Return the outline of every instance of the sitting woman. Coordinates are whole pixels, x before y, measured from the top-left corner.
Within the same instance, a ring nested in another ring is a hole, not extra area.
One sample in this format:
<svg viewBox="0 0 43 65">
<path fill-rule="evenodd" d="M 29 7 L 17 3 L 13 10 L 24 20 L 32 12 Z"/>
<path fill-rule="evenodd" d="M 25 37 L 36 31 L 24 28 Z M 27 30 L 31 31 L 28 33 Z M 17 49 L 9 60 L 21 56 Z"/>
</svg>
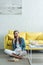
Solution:
<svg viewBox="0 0 43 65">
<path fill-rule="evenodd" d="M 17 31 L 18 30 L 14 31 L 14 39 L 12 41 L 13 50 L 4 49 L 6 50 L 3 51 L 7 54 L 16 58 L 22 59 L 23 57 L 23 56 L 27 54 L 25 50 L 25 42 L 23 38 L 19 37 L 18 33 L 19 35 L 19 32 Z"/>
</svg>

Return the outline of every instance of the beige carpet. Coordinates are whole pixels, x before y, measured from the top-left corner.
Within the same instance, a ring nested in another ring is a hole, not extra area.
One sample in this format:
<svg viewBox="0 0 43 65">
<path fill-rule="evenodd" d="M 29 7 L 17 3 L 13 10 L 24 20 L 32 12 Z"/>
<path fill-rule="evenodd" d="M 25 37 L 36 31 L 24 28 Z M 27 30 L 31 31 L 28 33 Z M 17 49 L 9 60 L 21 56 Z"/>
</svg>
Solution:
<svg viewBox="0 0 43 65">
<path fill-rule="evenodd" d="M 12 58 L 10 57 L 9 56 L 5 54 L 1 51 L 0 56 L 0 65 L 29 65 L 29 63 L 27 59 L 24 60 L 24 59 L 14 62 L 9 62 L 8 60 Z"/>
<path fill-rule="evenodd" d="M 29 63 L 27 59 L 23 60 L 25 59 L 20 60 L 16 62 L 9 62 L 8 59 L 12 58 L 8 56 L 9 55 L 4 54 L 3 50 L 0 50 L 0 65 L 29 65 Z M 43 53 L 33 53 L 32 58 L 32 65 L 43 65 Z"/>
</svg>

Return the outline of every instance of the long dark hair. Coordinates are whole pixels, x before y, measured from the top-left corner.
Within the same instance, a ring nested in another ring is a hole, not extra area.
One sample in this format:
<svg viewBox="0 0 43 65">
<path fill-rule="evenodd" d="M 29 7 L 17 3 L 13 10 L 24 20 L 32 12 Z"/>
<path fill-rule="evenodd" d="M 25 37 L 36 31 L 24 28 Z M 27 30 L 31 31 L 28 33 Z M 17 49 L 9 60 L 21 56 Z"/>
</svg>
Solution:
<svg viewBox="0 0 43 65">
<path fill-rule="evenodd" d="M 19 44 L 21 44 L 21 37 L 19 37 L 18 42 L 19 40 Z M 15 41 L 16 44 L 17 40 L 17 38 Z"/>
<path fill-rule="evenodd" d="M 15 41 L 15 45 L 17 41 L 17 39 L 15 36 L 15 33 L 18 32 L 19 33 L 18 29 L 17 31 L 16 29 L 13 34 L 14 34 L 14 38 L 16 38 Z M 18 38 L 19 44 L 21 44 L 21 37 Z"/>
</svg>

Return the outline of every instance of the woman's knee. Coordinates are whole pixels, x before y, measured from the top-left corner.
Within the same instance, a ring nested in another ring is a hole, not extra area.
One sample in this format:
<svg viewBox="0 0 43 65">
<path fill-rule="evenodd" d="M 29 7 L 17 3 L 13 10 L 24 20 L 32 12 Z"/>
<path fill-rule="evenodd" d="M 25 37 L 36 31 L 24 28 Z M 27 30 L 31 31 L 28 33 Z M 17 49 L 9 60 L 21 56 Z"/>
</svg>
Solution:
<svg viewBox="0 0 43 65">
<path fill-rule="evenodd" d="M 4 52 L 6 53 L 8 50 L 9 49 L 5 49 Z"/>
<path fill-rule="evenodd" d="M 12 50 L 6 49 L 5 48 L 4 52 L 9 55 L 12 55 Z"/>
</svg>

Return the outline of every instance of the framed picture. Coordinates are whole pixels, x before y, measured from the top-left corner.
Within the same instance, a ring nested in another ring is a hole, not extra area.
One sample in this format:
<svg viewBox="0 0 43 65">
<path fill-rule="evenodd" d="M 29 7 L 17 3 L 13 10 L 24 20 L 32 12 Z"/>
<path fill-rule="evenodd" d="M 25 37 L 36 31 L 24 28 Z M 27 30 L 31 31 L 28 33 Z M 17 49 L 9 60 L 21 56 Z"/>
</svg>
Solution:
<svg viewBox="0 0 43 65">
<path fill-rule="evenodd" d="M 21 15 L 22 13 L 22 0 L 0 0 L 0 15 Z"/>
</svg>

